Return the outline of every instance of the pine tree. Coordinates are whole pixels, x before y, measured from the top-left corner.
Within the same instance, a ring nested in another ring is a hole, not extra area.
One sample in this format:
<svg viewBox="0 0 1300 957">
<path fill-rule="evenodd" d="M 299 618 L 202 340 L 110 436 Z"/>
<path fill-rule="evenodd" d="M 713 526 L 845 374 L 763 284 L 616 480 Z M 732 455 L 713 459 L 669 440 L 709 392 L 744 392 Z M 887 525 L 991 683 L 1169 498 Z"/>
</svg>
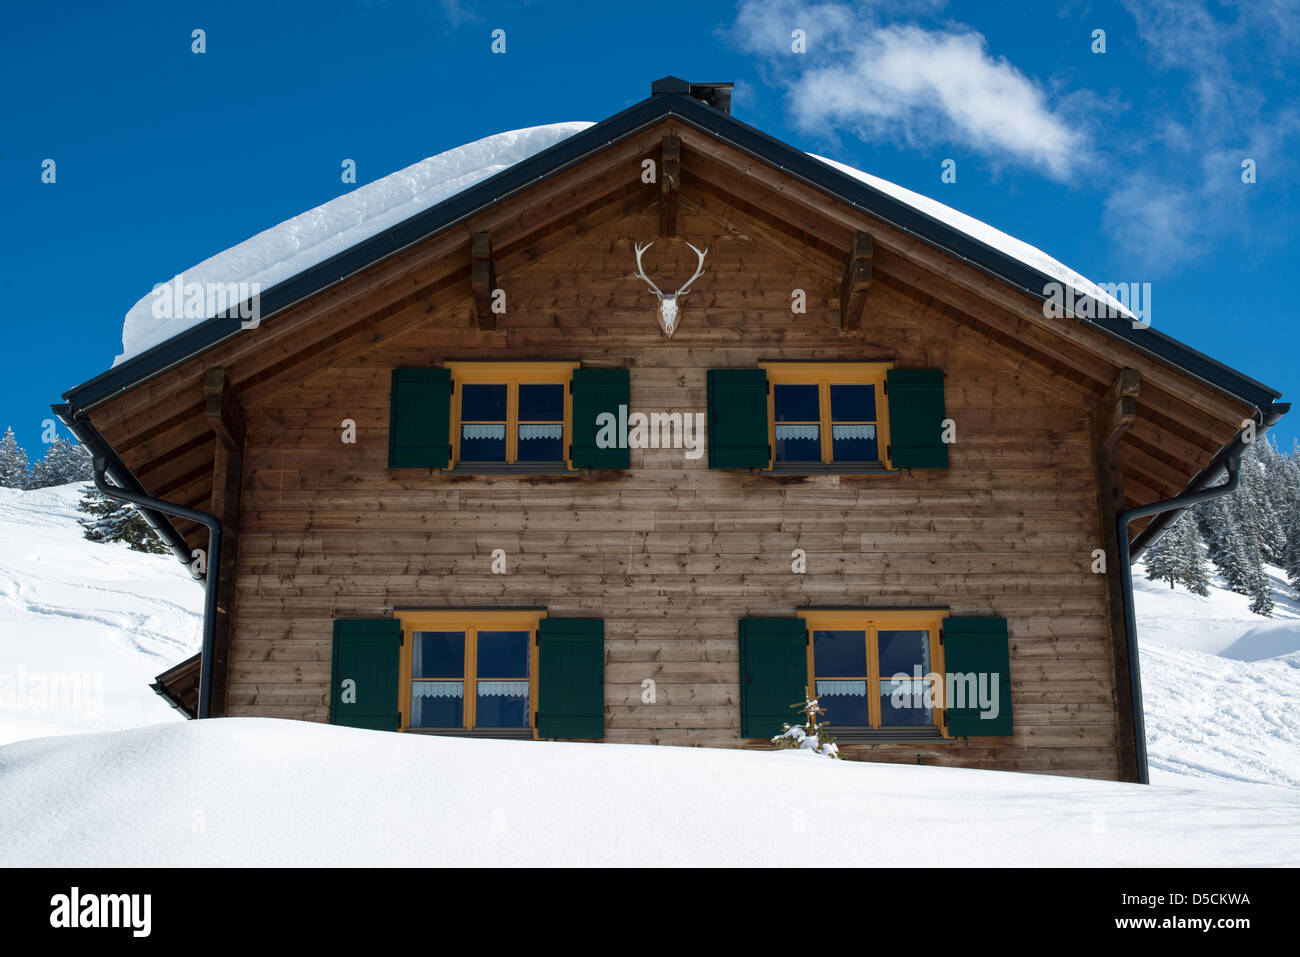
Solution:
<svg viewBox="0 0 1300 957">
<path fill-rule="evenodd" d="M 78 510 L 88 515 L 90 519 L 79 519 L 85 538 L 95 542 L 125 542 L 132 550 L 157 554 L 165 553 L 167 548 L 135 508 L 127 503 L 104 495 L 96 489 L 88 487 L 78 506 Z"/>
<path fill-rule="evenodd" d="M 1193 517 L 1185 513 L 1179 518 L 1180 534 L 1180 542 L 1183 559 L 1181 580 L 1192 594 L 1204 597 L 1209 595 L 1209 576 L 1198 527 Z"/>
<path fill-rule="evenodd" d="M 1178 575 L 1180 561 L 1174 528 L 1170 526 L 1150 547 L 1145 554 L 1145 562 L 1148 580 L 1167 580 L 1172 590 Z"/>
<path fill-rule="evenodd" d="M 55 442 L 48 446 L 45 456 L 34 466 L 29 488 L 42 488 L 89 480 L 93 475 L 93 468 L 90 456 L 84 447 L 79 444 L 57 436 Z"/>
<path fill-rule="evenodd" d="M 1169 581 L 1172 590 L 1176 583 L 1183 584 L 1194 594 L 1207 596 L 1209 582 L 1199 533 L 1195 518 L 1185 511 L 1148 550 L 1145 560 L 1148 579 Z"/>
<path fill-rule="evenodd" d="M 28 486 L 29 478 L 27 454 L 18 444 L 11 426 L 0 440 L 0 487 L 23 489 Z"/>
</svg>

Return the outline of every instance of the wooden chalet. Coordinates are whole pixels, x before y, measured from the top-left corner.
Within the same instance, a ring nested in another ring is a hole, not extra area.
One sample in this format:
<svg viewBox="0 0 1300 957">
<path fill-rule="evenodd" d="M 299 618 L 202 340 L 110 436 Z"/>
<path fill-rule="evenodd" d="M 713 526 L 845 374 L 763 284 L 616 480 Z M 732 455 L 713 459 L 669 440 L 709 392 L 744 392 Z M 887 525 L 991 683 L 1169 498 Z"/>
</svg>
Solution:
<svg viewBox="0 0 1300 957">
<path fill-rule="evenodd" d="M 1220 483 L 1241 447 L 1287 411 L 1276 392 L 1124 316 L 1050 317 L 1043 306 L 1050 275 L 872 185 L 777 141 L 730 116 L 730 86 L 663 79 L 646 99 L 260 294 L 261 324 L 246 330 L 233 312 L 210 318 L 67 393 L 56 411 L 186 563 L 208 545 L 208 528 L 175 514 L 174 506 L 216 517 L 222 541 L 204 576 L 214 596 L 203 655 L 160 676 L 158 690 L 190 714 L 305 719 L 393 731 L 765 749 L 808 689 L 819 698 L 846 758 L 1142 780 L 1141 714 L 1120 560 L 1125 544 L 1135 558 L 1177 512 L 1179 497 Z M 925 696 L 950 675 L 972 679 L 965 698 Z M 1170 500 L 1170 507 L 1119 529 L 1123 511 Z M 706 427 L 693 448 L 677 440 L 699 413 Z M 669 293 L 700 269 L 684 296 Z"/>
</svg>

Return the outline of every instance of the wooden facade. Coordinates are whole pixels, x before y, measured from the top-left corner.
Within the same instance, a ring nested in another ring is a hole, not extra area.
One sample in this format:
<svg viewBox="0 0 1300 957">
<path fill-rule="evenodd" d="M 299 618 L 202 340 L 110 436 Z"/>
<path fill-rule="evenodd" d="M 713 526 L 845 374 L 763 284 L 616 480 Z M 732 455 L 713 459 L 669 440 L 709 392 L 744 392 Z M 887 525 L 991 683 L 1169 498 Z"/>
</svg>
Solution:
<svg viewBox="0 0 1300 957">
<path fill-rule="evenodd" d="M 1113 573 L 1095 573 L 1097 548 L 1114 560 L 1114 515 L 1127 507 L 1179 494 L 1256 409 L 1077 320 L 1045 318 L 1040 300 L 669 115 L 266 321 L 103 402 L 87 416 L 151 495 L 220 514 L 229 541 L 216 714 L 329 721 L 333 621 L 384 617 L 407 607 L 542 607 L 549 616 L 604 618 L 604 741 L 724 747 L 770 747 L 764 739 L 741 738 L 738 620 L 827 607 L 912 607 L 1007 619 L 1014 732 L 1006 737 L 844 743 L 848 758 L 1132 779 L 1132 733 L 1125 680 L 1127 657 Z M 629 468 L 557 474 L 461 474 L 388 467 L 391 370 L 469 360 L 581 362 L 585 367 L 629 369 L 632 409 L 692 413 L 706 409 L 706 372 L 782 360 L 892 363 L 899 368 L 941 369 L 955 435 L 946 469 L 902 469 L 885 474 L 780 474 L 714 467 L 677 449 L 632 449 Z M 633 243 L 658 238 L 645 263 L 656 277 L 689 276 L 695 259 L 685 242 L 709 249 L 706 272 L 683 301 L 680 329 L 667 340 L 655 320 L 655 300 L 633 276 Z M 642 183 L 642 159 L 664 159 L 681 182 Z M 489 313 L 480 276 L 507 293 L 505 313 Z M 238 409 L 240 436 L 222 426 L 221 404 Z M 792 550 L 805 550 L 807 573 L 791 572 Z M 806 293 L 807 313 L 790 310 L 795 289 Z M 505 550 L 507 573 L 492 573 L 495 549 Z M 342 442 L 345 419 L 355 422 L 356 443 Z M 197 548 L 202 529 L 176 525 Z M 655 702 L 642 701 L 646 678 L 656 683 Z"/>
</svg>

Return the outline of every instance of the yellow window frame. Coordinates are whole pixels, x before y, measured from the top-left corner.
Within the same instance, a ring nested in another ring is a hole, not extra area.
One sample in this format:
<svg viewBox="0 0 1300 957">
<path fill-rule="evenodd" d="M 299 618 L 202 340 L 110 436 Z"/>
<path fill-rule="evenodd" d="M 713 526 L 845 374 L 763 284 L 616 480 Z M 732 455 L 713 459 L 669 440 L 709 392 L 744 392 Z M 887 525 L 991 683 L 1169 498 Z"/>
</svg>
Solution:
<svg viewBox="0 0 1300 957">
<path fill-rule="evenodd" d="M 809 684 L 806 690 L 810 698 L 816 697 L 815 645 L 814 632 L 821 630 L 848 630 L 865 632 L 868 673 L 866 677 L 870 730 L 884 730 L 879 692 L 880 687 L 878 634 L 879 630 L 928 630 L 931 671 L 937 675 L 945 675 L 943 649 L 940 639 L 940 632 L 949 612 L 943 609 L 874 610 L 870 609 L 813 609 L 797 611 L 797 616 L 805 620 L 809 634 L 806 654 Z M 950 737 L 943 716 L 943 708 L 937 706 L 932 709 L 932 726 L 939 728 L 945 738 Z M 858 680 L 858 676 L 835 676 L 832 680 Z M 888 726 L 903 729 L 909 726 Z"/>
<path fill-rule="evenodd" d="M 889 457 L 889 427 L 885 385 L 886 376 L 894 362 L 769 362 L 758 364 L 767 374 L 769 385 L 767 408 L 770 456 L 767 470 L 775 468 L 775 385 L 817 385 L 819 390 L 821 465 L 834 466 L 830 395 L 830 385 L 873 385 L 875 393 L 877 444 L 881 463 L 887 469 L 893 469 Z"/>
<path fill-rule="evenodd" d="M 411 728 L 413 682 L 419 680 L 413 677 L 414 633 L 422 631 L 464 632 L 465 638 L 465 659 L 463 671 L 464 693 L 462 708 L 462 729 L 475 730 L 477 695 L 477 636 L 479 631 L 527 631 L 529 652 L 529 697 L 528 728 L 537 739 L 536 721 L 538 684 L 538 656 L 537 633 L 540 620 L 548 616 L 544 610 L 411 610 L 395 609 L 394 614 L 402 624 L 403 644 L 399 658 L 399 702 L 402 708 L 401 732 Z M 504 680 L 488 677 L 481 680 Z"/>
<path fill-rule="evenodd" d="M 538 361 L 527 362 L 464 361 L 445 363 L 451 374 L 453 388 L 450 425 L 452 456 L 449 468 L 455 468 L 460 463 L 461 417 L 462 386 L 469 384 L 507 385 L 506 459 L 503 465 L 513 466 L 518 464 L 519 386 L 557 384 L 564 387 L 564 436 L 562 440 L 566 470 L 576 471 L 571 464 L 570 451 L 572 440 L 572 395 L 569 387 L 573 371 L 582 365 L 577 362 Z"/>
</svg>

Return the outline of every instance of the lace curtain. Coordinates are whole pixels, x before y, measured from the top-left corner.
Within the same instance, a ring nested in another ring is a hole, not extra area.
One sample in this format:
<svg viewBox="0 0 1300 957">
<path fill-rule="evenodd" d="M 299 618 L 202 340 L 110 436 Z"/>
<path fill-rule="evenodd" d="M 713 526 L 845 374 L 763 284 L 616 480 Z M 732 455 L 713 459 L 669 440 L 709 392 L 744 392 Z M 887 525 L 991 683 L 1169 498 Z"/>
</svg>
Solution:
<svg viewBox="0 0 1300 957">
<path fill-rule="evenodd" d="M 477 684 L 477 694 L 481 696 L 527 697 L 529 690 L 529 682 L 525 680 L 521 681 L 485 681 L 479 680 Z"/>
<path fill-rule="evenodd" d="M 775 439 L 780 440 L 816 440 L 819 436 L 819 425 L 793 425 L 777 423 L 775 427 Z"/>
<path fill-rule="evenodd" d="M 504 440 L 506 428 L 505 424 L 476 424 L 462 426 L 462 438 L 469 439 Z"/>
<path fill-rule="evenodd" d="M 544 439 L 555 440 L 563 438 L 563 423 L 553 424 L 527 424 L 519 426 L 519 441 L 526 441 L 532 439 Z"/>
<path fill-rule="evenodd" d="M 429 681 L 431 682 L 413 682 L 412 693 L 413 697 L 420 698 L 464 698 L 464 685 L 462 681 Z"/>
<path fill-rule="evenodd" d="M 876 439 L 876 426 L 872 424 L 862 425 L 842 425 L 832 424 L 832 437 L 837 440 L 858 439 Z"/>
<path fill-rule="evenodd" d="M 816 685 L 816 692 L 818 696 L 839 696 L 866 697 L 866 682 L 849 680 L 817 680 Z"/>
</svg>

